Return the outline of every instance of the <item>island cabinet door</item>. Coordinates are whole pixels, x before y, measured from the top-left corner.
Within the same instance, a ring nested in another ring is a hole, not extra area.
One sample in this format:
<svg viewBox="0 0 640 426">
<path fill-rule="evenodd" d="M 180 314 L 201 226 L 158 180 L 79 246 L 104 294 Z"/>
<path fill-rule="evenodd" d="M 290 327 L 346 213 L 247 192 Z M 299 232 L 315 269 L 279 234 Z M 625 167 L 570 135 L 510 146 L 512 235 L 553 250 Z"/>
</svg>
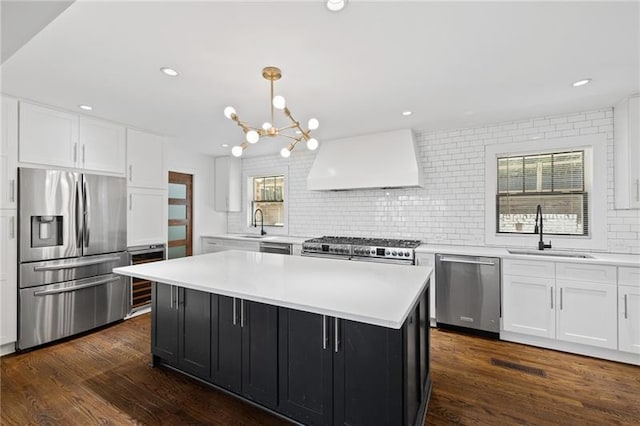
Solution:
<svg viewBox="0 0 640 426">
<path fill-rule="evenodd" d="M 278 308 L 272 305 L 242 300 L 240 310 L 242 333 L 242 392 L 245 397 L 272 409 L 276 409 L 278 390 Z"/>
<path fill-rule="evenodd" d="M 331 342 L 332 333 L 331 318 L 322 315 L 284 308 L 279 308 L 279 395 L 278 410 L 284 414 L 306 425 L 332 425 L 333 352 Z"/>
<path fill-rule="evenodd" d="M 334 424 L 354 426 L 375 425 L 400 425 L 405 423 L 403 419 L 403 329 L 398 330 L 346 320 L 333 320 L 337 335 L 333 335 L 334 365 Z"/>
<path fill-rule="evenodd" d="M 212 295 L 211 299 L 212 307 L 211 313 L 212 317 L 211 354 L 211 378 L 215 384 L 236 393 L 242 393 L 242 364 L 241 360 L 242 350 L 242 330 L 240 320 L 240 299 L 217 295 Z"/>
<path fill-rule="evenodd" d="M 177 287 L 166 284 L 158 283 L 153 283 L 152 296 L 152 353 L 165 361 L 173 364 L 177 364 L 178 352 L 178 320 L 177 297 Z"/>
<path fill-rule="evenodd" d="M 183 370 L 204 379 L 209 378 L 211 365 L 210 359 L 211 347 L 211 297 L 210 293 L 190 289 L 180 288 L 178 297 L 179 315 L 179 323 L 178 336 L 179 340 L 178 351 L 178 366 Z"/>
</svg>

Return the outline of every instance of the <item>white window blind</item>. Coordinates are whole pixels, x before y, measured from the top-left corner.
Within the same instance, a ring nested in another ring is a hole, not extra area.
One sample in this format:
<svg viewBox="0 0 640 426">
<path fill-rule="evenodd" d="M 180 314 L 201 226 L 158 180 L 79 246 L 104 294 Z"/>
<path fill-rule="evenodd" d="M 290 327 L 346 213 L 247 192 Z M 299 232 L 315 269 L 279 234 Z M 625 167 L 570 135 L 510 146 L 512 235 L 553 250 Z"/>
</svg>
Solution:
<svg viewBox="0 0 640 426">
<path fill-rule="evenodd" d="M 534 229 L 537 204 L 542 206 L 545 234 L 570 235 L 588 235 L 588 194 L 585 188 L 584 151 L 562 152 L 497 158 L 498 174 L 496 205 L 496 228 L 499 233 L 532 233 Z"/>
</svg>

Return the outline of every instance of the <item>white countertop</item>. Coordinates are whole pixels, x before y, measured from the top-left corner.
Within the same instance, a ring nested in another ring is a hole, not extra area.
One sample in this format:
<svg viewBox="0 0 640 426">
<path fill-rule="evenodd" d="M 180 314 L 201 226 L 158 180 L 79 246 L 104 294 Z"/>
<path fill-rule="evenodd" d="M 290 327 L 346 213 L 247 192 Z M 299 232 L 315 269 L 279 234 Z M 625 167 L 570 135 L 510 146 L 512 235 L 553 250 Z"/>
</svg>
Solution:
<svg viewBox="0 0 640 426">
<path fill-rule="evenodd" d="M 578 258 L 551 256 L 545 255 L 515 254 L 509 253 L 508 249 L 523 249 L 536 251 L 535 247 L 520 248 L 513 247 L 513 248 L 482 246 L 461 246 L 443 245 L 423 244 L 416 249 L 416 253 L 440 253 L 464 255 L 498 257 L 505 259 L 527 259 L 539 261 L 544 261 L 574 263 L 601 264 L 606 265 L 625 266 L 640 267 L 640 255 L 608 253 L 590 252 L 559 250 L 544 250 L 547 252 L 554 252 L 583 253 L 592 256 L 592 258 Z"/>
<path fill-rule="evenodd" d="M 248 241 L 254 241 L 259 242 L 263 241 L 270 242 L 278 242 L 283 243 L 296 244 L 300 245 L 306 240 L 307 240 L 313 237 L 300 237 L 284 235 L 271 235 L 267 234 L 261 238 L 246 237 L 253 234 L 246 234 L 229 234 L 207 235 L 201 235 L 201 238 L 214 238 L 235 240 Z"/>
<path fill-rule="evenodd" d="M 408 315 L 411 308 L 427 285 L 432 268 L 424 266 L 412 266 L 350 261 L 231 250 L 226 251 L 112 269 L 114 273 L 142 278 L 192 289 L 351 320 L 397 329 L 401 327 Z"/>
</svg>

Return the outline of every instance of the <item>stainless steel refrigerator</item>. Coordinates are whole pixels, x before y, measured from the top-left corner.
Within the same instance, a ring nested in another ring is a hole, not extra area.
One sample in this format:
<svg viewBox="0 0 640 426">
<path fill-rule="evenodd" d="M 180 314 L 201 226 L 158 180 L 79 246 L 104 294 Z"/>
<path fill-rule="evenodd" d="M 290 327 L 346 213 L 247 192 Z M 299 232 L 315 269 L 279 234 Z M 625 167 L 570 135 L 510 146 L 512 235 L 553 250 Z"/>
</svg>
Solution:
<svg viewBox="0 0 640 426">
<path fill-rule="evenodd" d="M 19 306 L 18 349 L 25 349 L 92 329 L 124 318 L 129 309 L 129 282 L 125 277 L 112 274 L 112 268 L 129 264 L 126 249 L 126 179 L 122 178 L 77 173 L 68 171 L 19 168 L 19 254 Z"/>
</svg>

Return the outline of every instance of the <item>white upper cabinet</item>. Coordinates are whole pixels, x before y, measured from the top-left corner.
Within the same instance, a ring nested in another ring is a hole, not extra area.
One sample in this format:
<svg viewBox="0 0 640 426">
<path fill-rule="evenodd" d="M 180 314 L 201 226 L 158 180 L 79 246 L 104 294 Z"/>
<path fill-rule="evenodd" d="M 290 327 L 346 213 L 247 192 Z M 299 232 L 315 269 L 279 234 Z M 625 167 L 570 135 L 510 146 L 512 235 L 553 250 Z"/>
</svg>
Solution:
<svg viewBox="0 0 640 426">
<path fill-rule="evenodd" d="M 20 102 L 19 136 L 19 161 L 23 163 L 30 163 L 48 166 L 73 168 L 102 173 L 125 174 L 125 167 L 126 135 L 124 127 L 105 121 L 31 104 L 24 102 Z"/>
<path fill-rule="evenodd" d="M 16 209 L 17 187 L 17 159 L 18 137 L 18 101 L 12 98 L 2 97 L 2 104 L 0 124 L 1 124 L 0 145 L 0 209 Z"/>
<path fill-rule="evenodd" d="M 79 123 L 79 134 L 80 145 L 79 162 L 82 169 L 113 173 L 125 175 L 126 154 L 126 135 L 124 127 L 100 120 L 85 117 L 81 117 Z"/>
<path fill-rule="evenodd" d="M 242 192 L 241 177 L 241 159 L 233 157 L 216 157 L 215 162 L 215 210 L 222 212 L 237 212 L 241 211 L 241 196 Z"/>
<path fill-rule="evenodd" d="M 153 244 L 166 244 L 168 228 L 167 224 L 168 206 L 167 191 L 163 190 L 144 188 L 128 187 L 127 231 L 127 246 L 132 247 Z"/>
<path fill-rule="evenodd" d="M 78 125 L 79 119 L 78 115 L 26 103 L 20 101 L 19 140 L 19 161 L 21 162 L 63 167 L 75 168 L 78 158 Z"/>
<path fill-rule="evenodd" d="M 127 172 L 128 186 L 162 189 L 167 189 L 168 185 L 168 179 L 165 156 L 166 146 L 166 139 L 163 137 L 131 129 L 127 129 Z"/>
<path fill-rule="evenodd" d="M 624 99 L 614 107 L 614 135 L 615 189 L 615 205 L 617 209 L 640 208 L 640 96 L 638 94 Z"/>
</svg>

